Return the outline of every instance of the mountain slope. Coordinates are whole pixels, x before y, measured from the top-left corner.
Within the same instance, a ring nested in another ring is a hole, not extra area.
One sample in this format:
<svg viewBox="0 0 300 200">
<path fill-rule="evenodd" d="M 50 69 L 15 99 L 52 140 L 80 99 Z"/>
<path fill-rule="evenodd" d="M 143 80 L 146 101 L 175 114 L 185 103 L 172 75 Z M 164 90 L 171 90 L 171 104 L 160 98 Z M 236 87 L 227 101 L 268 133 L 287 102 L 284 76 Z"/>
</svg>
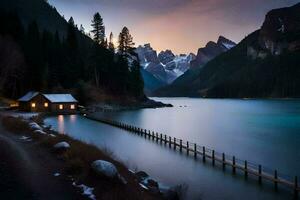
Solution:
<svg viewBox="0 0 300 200">
<path fill-rule="evenodd" d="M 143 69 L 141 69 L 141 74 L 143 78 L 144 82 L 144 91 L 146 95 L 150 94 L 153 91 L 166 85 L 167 84 L 163 82 L 155 77 L 149 72 Z"/>
<path fill-rule="evenodd" d="M 299 77 L 300 73 L 300 31 L 300 3 L 292 7 L 273 10 L 266 15 L 266 19 L 261 29 L 252 33 L 239 43 L 238 45 L 227 52 L 222 54 L 206 64 L 205 66 L 183 79 L 177 81 L 170 87 L 164 88 L 156 92 L 156 96 L 192 96 L 222 98 L 239 98 L 250 97 L 255 98 L 259 97 L 263 98 L 268 97 L 300 97 L 300 81 Z"/>
<path fill-rule="evenodd" d="M 191 62 L 191 68 L 199 68 L 203 66 L 208 62 L 214 58 L 222 53 L 227 51 L 234 47 L 236 44 L 230 40 L 220 35 L 216 43 L 212 41 L 208 42 L 205 47 L 201 48 L 198 49 L 198 52 L 195 59 Z"/>
<path fill-rule="evenodd" d="M 1 0 L 0 2 L 0 6 L 1 10 L 8 11 L 8 12 L 15 11 L 16 11 L 21 18 L 21 21 L 26 25 L 30 23 L 35 20 L 39 25 L 42 29 L 46 29 L 54 33 L 58 29 L 61 33 L 66 34 L 67 30 L 67 24 L 66 20 L 64 20 L 56 10 L 55 8 L 48 5 L 45 1 L 37 0 L 29 0 L 25 2 L 24 0 L 10 0 L 12 1 L 5 0 Z"/>
<path fill-rule="evenodd" d="M 14 98 L 21 96 L 29 90 L 34 90 L 44 92 L 54 92 L 71 91 L 77 94 L 78 99 L 97 100 L 103 97 L 112 97 L 112 99 L 127 99 L 135 101 L 144 100 L 143 85 L 138 63 L 137 62 L 129 63 L 126 55 L 117 54 L 99 45 L 79 30 L 72 18 L 67 22 L 56 10 L 44 0 L 1 0 L 0 3 L 0 71 L 0 94 Z M 88 92 L 86 88 L 93 91 Z"/>
</svg>

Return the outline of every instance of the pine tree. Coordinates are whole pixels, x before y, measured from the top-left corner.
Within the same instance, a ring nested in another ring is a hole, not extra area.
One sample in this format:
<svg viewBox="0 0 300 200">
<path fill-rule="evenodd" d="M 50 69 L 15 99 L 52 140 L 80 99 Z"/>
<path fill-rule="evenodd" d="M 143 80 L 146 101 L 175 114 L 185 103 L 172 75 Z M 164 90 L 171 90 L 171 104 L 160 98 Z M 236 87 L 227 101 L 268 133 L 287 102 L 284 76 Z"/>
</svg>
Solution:
<svg viewBox="0 0 300 200">
<path fill-rule="evenodd" d="M 66 38 L 67 42 L 67 45 L 70 51 L 73 53 L 77 50 L 78 44 L 76 34 L 76 29 L 75 24 L 73 18 L 74 17 L 70 17 L 69 21 L 68 22 L 67 39 Z"/>
<path fill-rule="evenodd" d="M 108 48 L 108 41 L 106 37 L 102 46 L 106 49 Z"/>
<path fill-rule="evenodd" d="M 85 29 L 81 23 L 80 28 L 80 32 L 83 34 L 85 34 Z"/>
<path fill-rule="evenodd" d="M 120 54 L 125 55 L 125 54 L 130 52 L 130 51 L 133 47 L 134 45 L 133 38 L 129 32 L 129 29 L 125 26 L 122 30 L 119 36 L 119 45 L 118 49 Z"/>
<path fill-rule="evenodd" d="M 111 31 L 109 39 L 108 48 L 112 53 L 113 51 L 114 53 L 115 49 L 113 41 L 113 34 Z"/>
<path fill-rule="evenodd" d="M 91 26 L 93 27 L 93 30 L 91 31 L 93 34 L 93 39 L 97 44 L 104 45 L 105 39 L 105 27 L 103 23 L 103 20 L 100 14 L 98 12 L 94 15 Z"/>
</svg>

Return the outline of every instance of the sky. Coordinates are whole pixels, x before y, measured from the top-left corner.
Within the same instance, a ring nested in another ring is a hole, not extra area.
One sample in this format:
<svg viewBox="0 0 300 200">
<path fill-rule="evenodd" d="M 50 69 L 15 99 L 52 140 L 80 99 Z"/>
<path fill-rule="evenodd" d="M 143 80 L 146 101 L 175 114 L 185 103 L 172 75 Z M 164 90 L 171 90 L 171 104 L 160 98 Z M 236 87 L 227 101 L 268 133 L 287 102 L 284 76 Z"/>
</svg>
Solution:
<svg viewBox="0 0 300 200">
<path fill-rule="evenodd" d="M 300 0 L 49 0 L 50 4 L 56 7 L 58 11 L 68 19 L 71 15 L 79 27 L 81 23 L 87 31 L 91 30 L 91 21 L 94 13 L 99 12 L 103 18 L 106 29 L 107 37 L 111 31 L 116 39 L 121 30 L 124 26 L 128 27 L 134 39 L 136 46 L 150 43 L 153 48 L 158 51 L 169 49 L 178 54 L 183 53 L 197 52 L 198 48 L 203 47 L 209 41 L 216 41 L 221 34 L 232 41 L 238 42 L 252 32 L 260 28 L 268 11 L 275 8 L 290 6 L 300 2 Z"/>
</svg>

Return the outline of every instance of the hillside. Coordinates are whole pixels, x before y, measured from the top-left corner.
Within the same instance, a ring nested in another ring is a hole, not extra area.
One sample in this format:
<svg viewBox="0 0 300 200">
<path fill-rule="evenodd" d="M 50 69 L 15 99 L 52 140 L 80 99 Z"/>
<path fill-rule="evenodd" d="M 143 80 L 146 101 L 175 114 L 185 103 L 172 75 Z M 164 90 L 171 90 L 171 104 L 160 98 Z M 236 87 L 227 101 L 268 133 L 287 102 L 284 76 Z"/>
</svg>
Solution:
<svg viewBox="0 0 300 200">
<path fill-rule="evenodd" d="M 20 96 L 30 90 L 37 90 L 43 92 L 52 92 L 69 91 L 75 94 L 79 99 L 86 100 L 90 99 L 89 94 L 84 88 L 93 88 L 93 94 L 99 92 L 114 96 L 124 96 L 128 99 L 144 100 L 144 96 L 142 88 L 143 84 L 139 70 L 139 66 L 130 64 L 124 55 L 117 54 L 97 44 L 82 32 L 78 30 L 75 20 L 71 18 L 67 21 L 57 12 L 55 8 L 43 0 L 2 0 L 0 3 L 0 20 L 1 24 L 0 31 L 0 56 L 1 60 L 0 65 L 0 93 L 5 96 L 15 98 Z M 91 13 L 91 20 L 93 15 L 95 13 Z"/>
<path fill-rule="evenodd" d="M 238 45 L 227 52 L 222 54 L 206 64 L 203 68 L 189 72 L 176 81 L 170 86 L 156 91 L 155 96 L 191 96 L 221 98 L 271 98 L 300 97 L 300 81 L 299 77 L 300 73 L 300 18 L 300 3 L 292 7 L 273 10 L 268 13 L 261 29 L 252 33 L 239 43 Z"/>
<path fill-rule="evenodd" d="M 151 94 L 151 92 L 166 85 L 167 84 L 162 81 L 158 79 L 153 75 L 149 72 L 143 69 L 141 69 L 141 74 L 143 78 L 144 82 L 144 91 L 146 95 Z"/>
</svg>

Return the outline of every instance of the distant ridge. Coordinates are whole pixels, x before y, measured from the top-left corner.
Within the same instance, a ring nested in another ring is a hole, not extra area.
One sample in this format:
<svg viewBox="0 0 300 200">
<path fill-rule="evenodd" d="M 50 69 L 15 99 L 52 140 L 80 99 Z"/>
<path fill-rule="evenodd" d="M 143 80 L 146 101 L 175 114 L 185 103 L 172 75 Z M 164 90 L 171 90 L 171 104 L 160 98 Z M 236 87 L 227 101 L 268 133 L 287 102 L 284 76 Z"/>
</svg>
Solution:
<svg viewBox="0 0 300 200">
<path fill-rule="evenodd" d="M 199 69 L 190 70 L 171 85 L 160 89 L 153 93 L 154 96 L 189 96 L 219 98 L 273 98 L 300 97 L 300 2 L 294 6 L 273 10 L 268 13 L 261 29 L 250 34 L 235 47 L 226 52 L 221 54 Z"/>
</svg>

